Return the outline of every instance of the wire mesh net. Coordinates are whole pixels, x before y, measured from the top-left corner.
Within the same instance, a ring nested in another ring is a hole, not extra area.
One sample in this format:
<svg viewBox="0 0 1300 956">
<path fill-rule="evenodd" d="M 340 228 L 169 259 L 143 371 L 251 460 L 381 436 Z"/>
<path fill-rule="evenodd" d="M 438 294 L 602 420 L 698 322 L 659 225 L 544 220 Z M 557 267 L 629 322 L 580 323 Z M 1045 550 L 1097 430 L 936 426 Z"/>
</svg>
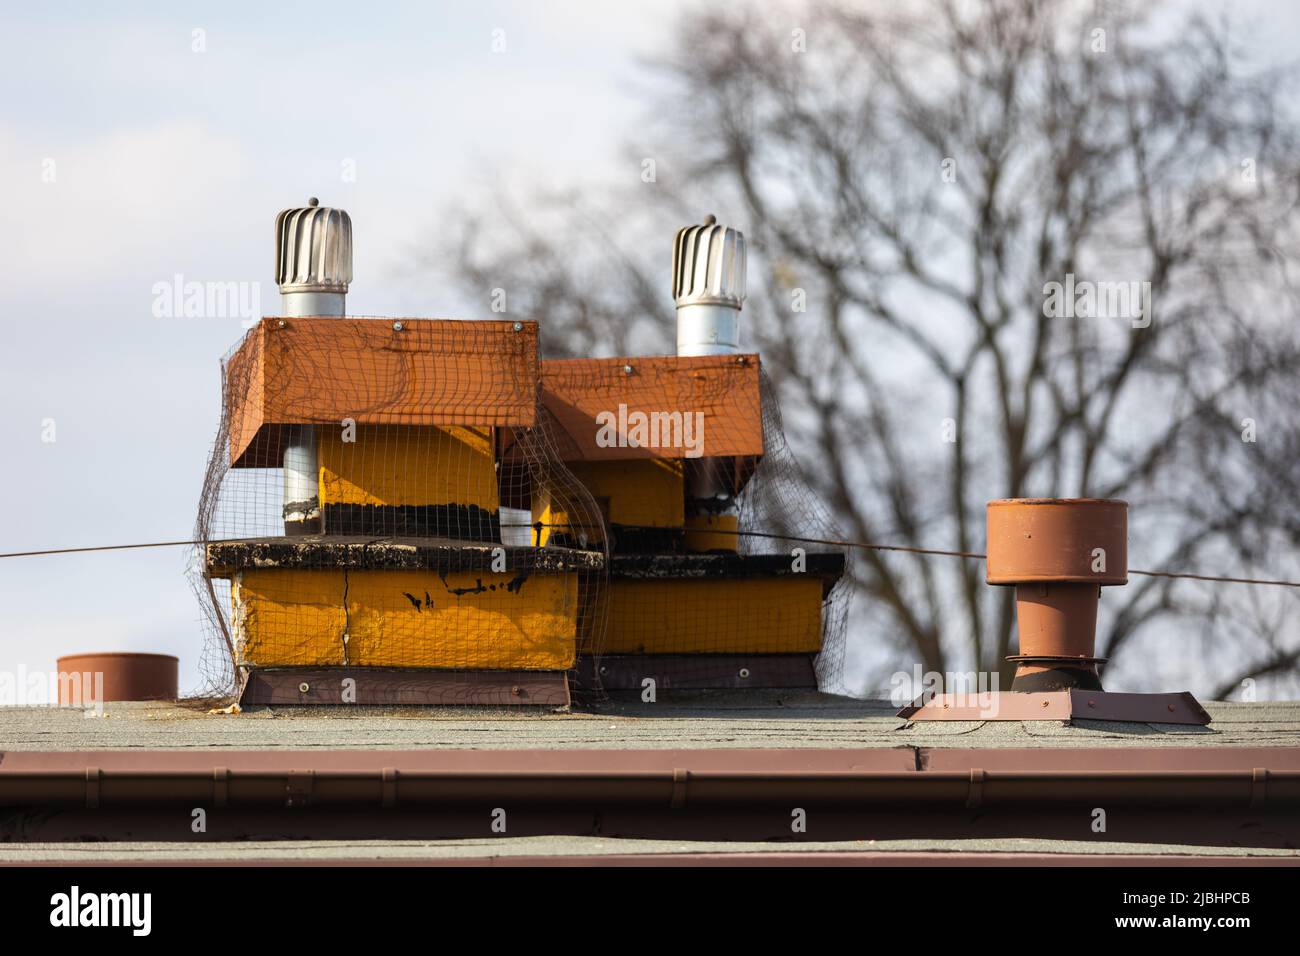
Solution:
<svg viewBox="0 0 1300 956">
<path fill-rule="evenodd" d="M 824 574 L 820 649 L 815 663 L 818 684 L 822 689 L 838 691 L 843 688 L 850 604 L 853 591 L 854 548 L 833 542 L 844 541 L 845 533 L 819 495 L 812 489 L 799 462 L 787 441 L 780 406 L 773 384 L 766 373 L 761 373 L 762 427 L 766 452 L 740 498 L 740 547 L 747 553 L 779 553 L 790 556 L 801 555 L 821 565 Z"/>
<path fill-rule="evenodd" d="M 604 639 L 604 657 L 582 671 L 597 674 L 610 689 L 702 687 L 743 688 L 837 685 L 843 668 L 848 589 L 844 583 L 849 549 L 830 543 L 842 536 L 805 480 L 786 441 L 774 392 L 754 355 L 553 360 L 542 362 L 543 403 L 559 425 L 561 457 L 592 493 L 607 524 L 611 544 L 608 630 Z"/>
<path fill-rule="evenodd" d="M 564 673 L 589 696 L 599 698 L 605 688 L 786 686 L 835 685 L 843 667 L 847 558 L 832 520 L 805 482 L 785 440 L 775 399 L 755 356 L 668 357 L 539 361 L 535 323 L 351 319 L 264 319 L 223 361 L 223 415 L 199 502 L 193 582 L 205 609 L 204 695 L 234 695 L 254 673 L 337 670 L 353 677 L 385 673 L 491 674 Z"/>
<path fill-rule="evenodd" d="M 195 583 L 205 606 L 209 637 L 203 663 L 207 694 L 235 694 L 250 670 L 347 668 L 349 674 L 406 668 L 496 672 L 571 670 L 579 643 L 599 649 L 603 623 L 607 552 L 603 523 L 592 497 L 561 461 L 538 400 L 536 326 L 528 323 L 369 319 L 267 319 L 248 334 L 223 362 L 223 416 L 204 482 L 195 537 L 200 543 Z M 554 512 L 569 516 L 578 530 L 564 538 L 544 536 L 534 527 Z"/>
</svg>

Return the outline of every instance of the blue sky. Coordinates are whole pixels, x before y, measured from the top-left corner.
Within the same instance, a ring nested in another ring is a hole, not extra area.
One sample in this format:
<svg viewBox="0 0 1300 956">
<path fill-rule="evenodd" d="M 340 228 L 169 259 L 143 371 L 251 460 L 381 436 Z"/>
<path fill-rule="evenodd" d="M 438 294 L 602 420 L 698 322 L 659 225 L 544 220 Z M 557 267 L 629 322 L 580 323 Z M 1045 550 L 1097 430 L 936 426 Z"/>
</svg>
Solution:
<svg viewBox="0 0 1300 956">
<path fill-rule="evenodd" d="M 0 262 L 4 262 L 0 324 L 0 500 L 0 552 L 188 538 L 219 410 L 219 359 L 242 334 L 239 319 L 157 319 L 151 313 L 153 285 L 179 274 L 194 280 L 261 282 L 263 312 L 276 312 L 271 236 L 275 212 L 313 196 L 351 211 L 357 251 L 349 308 L 355 314 L 479 317 L 488 309 L 412 271 L 411 264 L 437 233 L 439 208 L 494 180 L 524 188 L 640 174 L 620 150 L 643 117 L 641 58 L 663 48 L 682 2 L 622 3 L 574 2 L 113 4 L 10 4 L 0 36 L 0 87 L 7 91 L 0 119 Z M 48 670 L 61 653 L 102 650 L 161 651 L 181 657 L 183 689 L 196 686 L 201 613 L 183 576 L 183 548 L 17 559 L 0 561 L 0 669 Z M 1249 1 L 1226 7 L 1245 24 L 1259 17 L 1265 57 L 1292 56 L 1300 29 L 1288 6 Z M 41 441 L 47 419 L 55 420 L 55 442 Z M 356 182 L 343 181 L 343 163 L 355 161 Z M 505 52 L 493 52 L 494 29 L 504 31 Z M 203 30 L 204 52 L 194 52 L 195 30 Z"/>
</svg>

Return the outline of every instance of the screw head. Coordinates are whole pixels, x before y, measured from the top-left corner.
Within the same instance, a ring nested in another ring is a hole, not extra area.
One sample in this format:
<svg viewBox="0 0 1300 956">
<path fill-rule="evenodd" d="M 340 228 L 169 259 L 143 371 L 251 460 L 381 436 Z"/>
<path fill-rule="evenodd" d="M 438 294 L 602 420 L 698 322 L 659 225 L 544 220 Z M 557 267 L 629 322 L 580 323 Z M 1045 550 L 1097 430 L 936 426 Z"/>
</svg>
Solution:
<svg viewBox="0 0 1300 956">
<path fill-rule="evenodd" d="M 750 676 L 750 670 L 747 668 L 741 668 L 738 673 L 741 679 L 748 679 Z"/>
<path fill-rule="evenodd" d="M 630 364 L 625 364 L 622 368 L 623 373 L 628 375 L 632 374 L 634 370 L 633 366 Z"/>
<path fill-rule="evenodd" d="M 403 331 L 404 327 L 403 323 L 399 321 L 395 321 L 392 325 L 393 330 L 398 332 Z"/>
<path fill-rule="evenodd" d="M 298 689 L 300 693 L 305 694 L 309 692 L 310 688 L 309 684 L 306 682 L 302 682 L 298 685 Z"/>
<path fill-rule="evenodd" d="M 277 321 L 277 325 L 279 328 L 283 328 L 287 326 L 287 322 L 283 319 L 280 319 Z"/>
<path fill-rule="evenodd" d="M 515 321 L 512 327 L 514 332 L 519 332 L 523 330 L 523 322 Z"/>
</svg>

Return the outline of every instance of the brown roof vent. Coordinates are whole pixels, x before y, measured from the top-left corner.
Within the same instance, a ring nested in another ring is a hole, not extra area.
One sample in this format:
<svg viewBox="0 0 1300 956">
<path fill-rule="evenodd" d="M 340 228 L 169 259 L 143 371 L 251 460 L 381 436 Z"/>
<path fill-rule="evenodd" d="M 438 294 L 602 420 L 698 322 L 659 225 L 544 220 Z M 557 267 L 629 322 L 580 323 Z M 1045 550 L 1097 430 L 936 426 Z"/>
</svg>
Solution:
<svg viewBox="0 0 1300 956">
<path fill-rule="evenodd" d="M 62 656 L 57 660 L 59 705 L 86 706 L 93 703 L 120 701 L 175 701 L 178 697 L 178 658 L 169 655 L 145 653 L 109 652 Z"/>
<path fill-rule="evenodd" d="M 1103 691 L 1097 668 L 1106 661 L 1095 653 L 1097 614 L 1101 587 L 1127 584 L 1127 503 L 1120 500 L 1086 499 L 1006 499 L 987 503 L 987 583 L 1015 587 L 1020 653 L 1007 658 L 1018 666 L 1010 689 L 926 694 L 898 712 L 909 720 L 1098 720 L 1158 724 L 1207 725 L 1211 718 L 1190 693 L 1115 693 Z"/>
<path fill-rule="evenodd" d="M 1082 499 L 1014 499 L 990 501 L 987 507 L 987 583 L 1015 586 L 1020 653 L 1010 659 L 1018 664 L 1011 690 L 1102 689 L 1096 666 L 1105 661 L 1095 656 L 1095 632 L 1101 586 L 1127 584 L 1127 502 L 1120 500 Z"/>
</svg>

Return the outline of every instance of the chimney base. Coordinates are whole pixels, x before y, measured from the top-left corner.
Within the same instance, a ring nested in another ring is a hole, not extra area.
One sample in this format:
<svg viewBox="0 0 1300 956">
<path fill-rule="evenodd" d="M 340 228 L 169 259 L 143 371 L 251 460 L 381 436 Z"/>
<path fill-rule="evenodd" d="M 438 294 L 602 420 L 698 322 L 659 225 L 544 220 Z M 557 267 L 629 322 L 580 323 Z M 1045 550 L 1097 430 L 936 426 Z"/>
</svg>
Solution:
<svg viewBox="0 0 1300 956">
<path fill-rule="evenodd" d="M 1150 694 L 1117 693 L 1077 689 L 1047 692 L 1003 692 L 940 694 L 919 699 L 899 710 L 897 716 L 911 721 L 934 720 L 967 721 L 1025 721 L 1048 720 L 1057 722 L 1079 720 L 1205 726 L 1212 719 L 1190 692 Z"/>
<path fill-rule="evenodd" d="M 1098 691 L 1103 689 L 1097 670 L 1097 665 L 1105 662 L 1103 658 L 1035 657 L 1021 655 L 1006 658 L 1018 664 L 1010 690 L 1017 692 L 1049 692 L 1076 689 Z"/>
<path fill-rule="evenodd" d="M 1094 584 L 1035 582 L 1016 586 L 1016 599 L 1020 654 L 1006 658 L 1018 664 L 1011 689 L 1015 691 L 1052 691 L 1073 689 L 1102 690 L 1097 668 L 1106 659 L 1093 657 L 1100 587 Z"/>
<path fill-rule="evenodd" d="M 1006 658 L 1018 664 L 1011 690 L 925 694 L 896 714 L 908 720 L 1013 721 L 1086 719 L 1119 722 L 1206 725 L 1212 719 L 1190 693 L 1164 694 L 1109 693 L 1102 690 L 1096 667 L 1106 659 L 1094 656 L 1098 598 L 1101 585 L 1121 585 L 1127 582 L 1127 504 L 1121 501 L 1088 499 L 1011 499 L 988 503 L 987 582 L 1016 587 L 1020 654 Z"/>
</svg>

